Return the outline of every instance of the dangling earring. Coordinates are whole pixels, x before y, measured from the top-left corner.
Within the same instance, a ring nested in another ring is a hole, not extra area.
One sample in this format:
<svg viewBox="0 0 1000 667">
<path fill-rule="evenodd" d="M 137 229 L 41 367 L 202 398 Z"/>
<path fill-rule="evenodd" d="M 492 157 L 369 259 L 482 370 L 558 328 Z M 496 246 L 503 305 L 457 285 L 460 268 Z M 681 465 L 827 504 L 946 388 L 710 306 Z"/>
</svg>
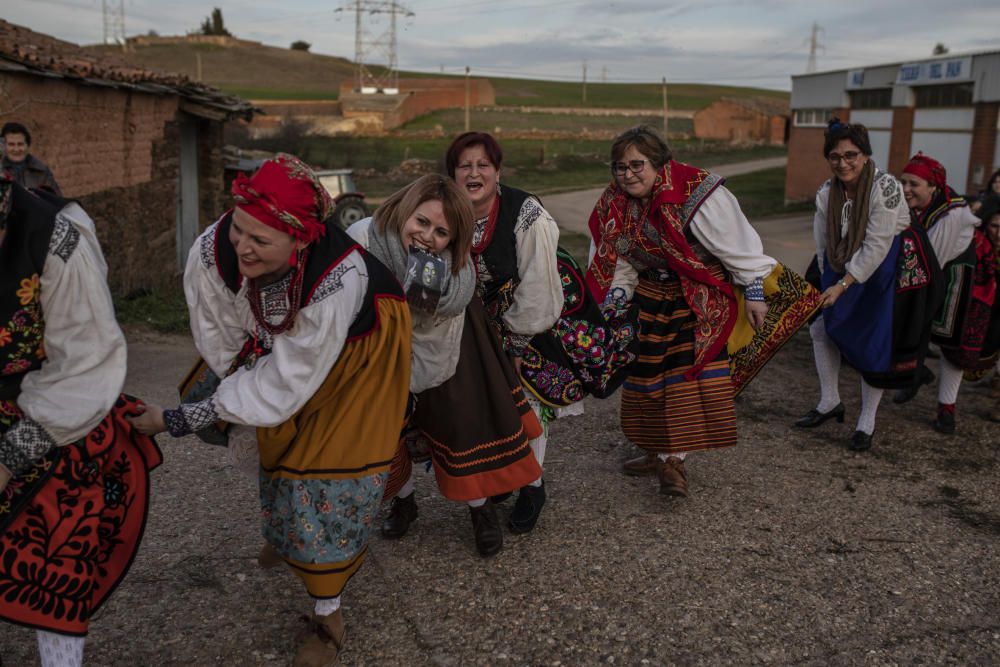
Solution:
<svg viewBox="0 0 1000 667">
<path fill-rule="evenodd" d="M 288 263 L 290 267 L 294 268 L 301 263 L 303 249 L 297 249 L 290 255 Z"/>
</svg>

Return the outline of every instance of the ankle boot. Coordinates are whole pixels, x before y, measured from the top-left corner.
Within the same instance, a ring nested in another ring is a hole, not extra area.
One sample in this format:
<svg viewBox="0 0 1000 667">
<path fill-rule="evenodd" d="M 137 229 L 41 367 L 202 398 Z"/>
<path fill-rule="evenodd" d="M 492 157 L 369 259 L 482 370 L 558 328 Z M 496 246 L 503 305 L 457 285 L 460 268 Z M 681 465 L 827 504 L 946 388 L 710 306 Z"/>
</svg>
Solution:
<svg viewBox="0 0 1000 667">
<path fill-rule="evenodd" d="M 274 548 L 270 543 L 265 543 L 258 555 L 258 566 L 264 569 L 271 569 L 285 562 L 283 558 Z"/>
<path fill-rule="evenodd" d="M 300 645 L 293 662 L 293 667 L 329 667 L 335 664 L 340 651 L 344 644 L 346 632 L 341 610 L 339 609 L 332 614 L 324 616 L 313 614 L 309 617 L 302 617 L 308 624 L 307 635 Z"/>
<path fill-rule="evenodd" d="M 509 528 L 512 533 L 519 534 L 531 532 L 536 524 L 546 500 L 546 493 L 543 479 L 540 487 L 526 486 L 521 488 L 509 519 Z"/>
<path fill-rule="evenodd" d="M 479 507 L 470 507 L 470 512 L 473 525 L 476 545 L 478 552 L 484 557 L 494 555 L 501 550 L 503 543 L 503 536 L 495 506 L 488 498 L 486 503 Z"/>
<path fill-rule="evenodd" d="M 415 493 L 411 493 L 408 497 L 395 497 L 392 501 L 391 509 L 381 528 L 381 533 L 385 538 L 395 539 L 403 537 L 407 532 L 410 525 L 418 517 L 417 505 L 415 501 Z"/>
</svg>

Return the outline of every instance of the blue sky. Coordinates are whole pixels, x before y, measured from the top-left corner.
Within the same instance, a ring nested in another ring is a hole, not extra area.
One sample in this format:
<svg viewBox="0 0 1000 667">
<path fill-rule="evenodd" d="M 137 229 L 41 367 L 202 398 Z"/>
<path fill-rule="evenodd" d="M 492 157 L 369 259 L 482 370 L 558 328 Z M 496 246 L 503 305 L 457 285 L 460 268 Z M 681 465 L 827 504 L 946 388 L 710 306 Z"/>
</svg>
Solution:
<svg viewBox="0 0 1000 667">
<path fill-rule="evenodd" d="M 634 1 L 564 0 L 533 2 L 526 0 L 414 0 L 402 4 L 415 14 L 398 22 L 398 53 L 400 69 L 459 72 L 468 64 L 476 74 L 579 80 L 586 60 L 589 81 L 630 82 L 659 80 L 749 85 L 789 90 L 789 75 L 805 72 L 811 26 L 815 21 L 822 29 L 817 59 L 819 71 L 928 57 L 938 41 L 955 53 L 1000 49 L 1000 2 L 955 0 L 945 3 L 920 0 L 871 0 L 864 2 L 769 0 Z M 124 0 L 128 36 L 154 30 L 163 35 L 182 34 L 197 27 L 215 5 L 222 9 L 227 28 L 237 36 L 285 47 L 298 38 L 313 43 L 312 52 L 354 58 L 355 14 L 333 11 L 345 1 L 285 0 L 206 0 Z M 101 0 L 0 0 L 0 17 L 74 43 L 90 44 L 102 40 Z M 365 22 L 377 33 L 385 29 L 384 18 L 365 16 Z"/>
</svg>

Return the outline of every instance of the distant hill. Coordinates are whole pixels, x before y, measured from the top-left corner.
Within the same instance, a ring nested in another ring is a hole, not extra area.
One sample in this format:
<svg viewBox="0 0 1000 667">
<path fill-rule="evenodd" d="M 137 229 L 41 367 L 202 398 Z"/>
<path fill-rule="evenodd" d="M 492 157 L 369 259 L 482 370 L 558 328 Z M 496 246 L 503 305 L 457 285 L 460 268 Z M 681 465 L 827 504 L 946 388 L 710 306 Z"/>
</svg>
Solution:
<svg viewBox="0 0 1000 667">
<path fill-rule="evenodd" d="M 204 43 L 173 42 L 135 45 L 129 53 L 123 54 L 117 48 L 100 45 L 87 48 L 98 50 L 114 50 L 116 54 L 146 67 L 182 73 L 197 79 L 198 58 L 200 54 L 203 81 L 227 92 L 257 100 L 290 99 L 337 99 L 341 82 L 354 76 L 353 63 L 347 59 L 233 40 L 226 46 Z M 488 77 L 494 86 L 497 104 L 506 106 L 623 108 L 654 109 L 661 105 L 661 89 L 658 83 L 641 84 L 587 83 L 587 105 L 581 102 L 581 83 L 574 82 Z M 789 93 L 753 88 L 692 84 L 668 84 L 668 106 L 675 110 L 697 110 L 722 97 L 770 97 L 788 101 Z M 443 76 L 400 71 L 400 77 Z"/>
</svg>

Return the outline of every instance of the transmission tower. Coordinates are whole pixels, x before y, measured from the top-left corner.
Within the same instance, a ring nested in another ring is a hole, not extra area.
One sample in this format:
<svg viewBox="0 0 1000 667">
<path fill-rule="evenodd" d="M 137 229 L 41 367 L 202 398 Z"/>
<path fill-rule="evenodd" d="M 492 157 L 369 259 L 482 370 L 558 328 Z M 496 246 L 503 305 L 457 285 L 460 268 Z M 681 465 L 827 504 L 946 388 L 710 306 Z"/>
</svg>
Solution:
<svg viewBox="0 0 1000 667">
<path fill-rule="evenodd" d="M 819 48 L 825 48 L 818 41 L 818 34 L 823 31 L 815 22 L 812 27 L 811 36 L 809 40 L 810 50 L 809 58 L 807 66 L 806 73 L 812 73 L 816 71 L 817 67 L 816 55 Z"/>
<path fill-rule="evenodd" d="M 124 0 L 102 0 L 103 20 L 103 40 L 105 44 L 116 44 L 125 45 L 125 17 Z"/>
<path fill-rule="evenodd" d="M 408 18 L 415 16 L 413 12 L 394 0 L 349 0 L 335 11 L 354 12 L 356 21 L 355 50 L 355 63 L 357 74 L 357 87 L 360 92 L 371 92 L 391 90 L 398 90 L 397 25 L 397 16 Z M 375 66 L 385 63 L 383 68 L 377 70 Z"/>
</svg>

